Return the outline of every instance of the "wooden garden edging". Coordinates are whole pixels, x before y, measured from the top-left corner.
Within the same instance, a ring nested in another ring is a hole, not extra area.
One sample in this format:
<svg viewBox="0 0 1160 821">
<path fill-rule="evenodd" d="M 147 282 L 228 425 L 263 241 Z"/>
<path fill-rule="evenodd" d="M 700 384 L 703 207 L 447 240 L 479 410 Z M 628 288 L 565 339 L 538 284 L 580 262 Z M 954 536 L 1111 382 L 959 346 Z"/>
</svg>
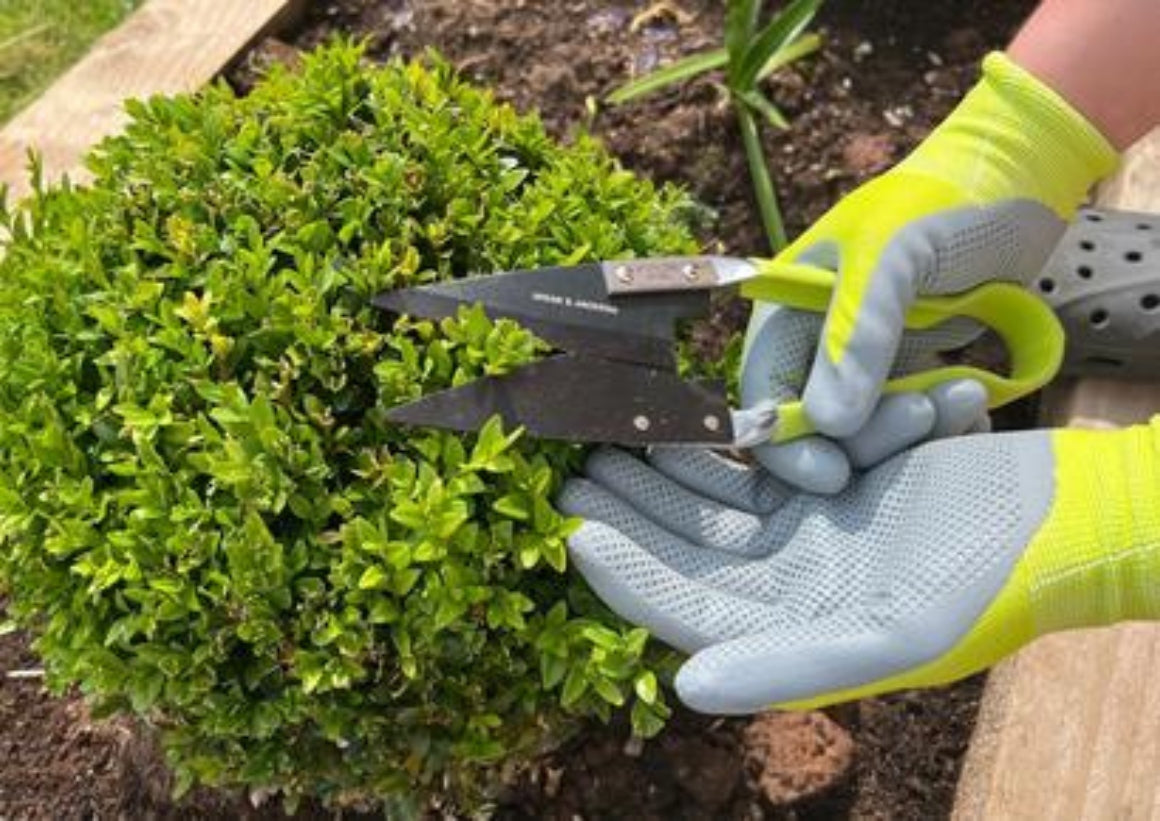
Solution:
<svg viewBox="0 0 1160 821">
<path fill-rule="evenodd" d="M 267 33 L 285 24 L 305 5 L 304 0 L 150 0 L 120 26 L 97 41 L 89 53 L 31 105 L 0 130 L 0 184 L 8 184 L 12 201 L 28 193 L 27 156 L 31 147 L 43 155 L 46 180 L 55 180 L 67 173 L 72 179 L 82 179 L 84 171 L 78 166 L 86 150 L 102 138 L 120 130 L 126 119 L 121 105 L 124 99 L 195 90 L 216 76 L 236 55 Z"/>
<path fill-rule="evenodd" d="M 988 681 L 979 718 L 958 789 L 954 818 L 958 821 L 1006 819 L 1139 819 L 1160 817 L 1160 624 L 1129 624 L 1107 629 L 1078 631 L 1044 638 L 997 667 Z M 1160 410 L 1160 385 L 1090 379 L 1053 387 L 1046 399 L 1044 424 L 1089 427 L 1111 427 L 1144 421 Z M 1159 129 L 1132 149 L 1117 177 L 1101 190 L 1100 205 L 1130 210 L 1160 212 L 1160 133 Z"/>
</svg>

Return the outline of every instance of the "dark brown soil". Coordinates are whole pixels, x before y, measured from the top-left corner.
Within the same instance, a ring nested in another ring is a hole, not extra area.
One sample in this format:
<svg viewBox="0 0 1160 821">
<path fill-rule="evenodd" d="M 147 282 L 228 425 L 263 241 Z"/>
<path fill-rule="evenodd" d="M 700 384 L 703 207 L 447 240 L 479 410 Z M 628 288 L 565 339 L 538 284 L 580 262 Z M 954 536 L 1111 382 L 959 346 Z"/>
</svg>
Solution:
<svg viewBox="0 0 1160 821">
<path fill-rule="evenodd" d="M 636 818 L 933 819 L 947 816 L 983 682 L 977 678 L 944 690 L 872 699 L 801 719 L 715 720 L 680 712 L 660 738 L 633 749 L 625 726 L 595 727 L 544 761 L 508 790 L 497 813 L 509 819 Z M 523 108 L 539 107 L 551 131 L 565 137 L 577 127 L 589 127 L 631 168 L 654 179 L 679 181 L 720 215 L 706 240 L 734 252 L 759 253 L 766 250 L 731 113 L 713 83 L 703 80 L 618 109 L 587 107 L 629 76 L 718 41 L 723 4 L 720 0 L 673 0 L 640 19 L 649 3 L 610 0 L 316 0 L 291 45 L 304 49 L 339 31 L 367 38 L 375 58 L 438 47 L 467 74 Z M 974 79 L 978 58 L 1007 39 L 1034 0 L 830 0 L 820 21 L 827 42 L 822 52 L 770 82 L 770 94 L 794 123 L 790 132 L 767 135 L 766 144 L 791 235 L 817 217 L 842 194 L 899 159 L 942 117 Z M 78 698 L 49 698 L 37 679 L 11 679 L 8 672 L 38 668 L 24 635 L 0 636 L 0 818 L 203 818 L 280 817 L 277 806 L 254 809 L 242 797 L 200 792 L 180 806 L 167 799 L 168 781 L 146 736 L 128 723 L 93 722 Z M 236 86 L 245 87 L 253 63 L 292 57 L 293 49 L 268 45 L 230 75 Z M 736 303 L 717 316 L 718 328 L 735 328 L 745 317 Z M 305 808 L 298 817 L 325 817 L 317 808 Z"/>
</svg>

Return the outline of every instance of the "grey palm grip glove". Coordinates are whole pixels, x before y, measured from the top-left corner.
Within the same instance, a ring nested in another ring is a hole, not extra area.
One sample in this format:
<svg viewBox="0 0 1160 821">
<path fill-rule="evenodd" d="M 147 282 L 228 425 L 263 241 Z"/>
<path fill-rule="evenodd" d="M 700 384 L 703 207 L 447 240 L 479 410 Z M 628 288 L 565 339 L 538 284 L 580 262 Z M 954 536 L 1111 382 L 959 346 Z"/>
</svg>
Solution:
<svg viewBox="0 0 1160 821">
<path fill-rule="evenodd" d="M 676 676 L 676 693 L 691 708 L 713 714 L 744 714 L 771 706 L 810 707 L 898 689 L 946 683 L 984 669 L 1045 632 L 1160 616 L 1160 424 L 1117 431 L 1038 431 L 957 437 L 921 445 L 858 477 L 838 496 L 822 497 L 797 492 L 759 468 L 749 468 L 705 451 L 654 449 L 646 461 L 612 448 L 591 455 L 585 477 L 567 482 L 558 502 L 563 511 L 584 521 L 568 542 L 572 563 L 611 609 L 691 656 Z"/>
<path fill-rule="evenodd" d="M 917 297 L 959 293 L 995 280 L 1028 284 L 1039 273 L 1092 185 L 1113 171 L 1118 160 L 1114 148 L 1070 103 L 1001 53 L 986 57 L 980 81 L 930 136 L 899 164 L 844 198 L 776 257 L 774 262 L 805 263 L 835 272 L 834 292 L 802 395 L 806 413 L 820 433 L 838 439 L 855 435 L 872 415 L 899 348 L 906 311 Z"/>
<path fill-rule="evenodd" d="M 815 434 L 783 444 L 763 444 L 752 449 L 753 456 L 769 471 L 787 483 L 813 493 L 833 494 L 845 487 L 855 469 L 864 470 L 913 445 L 926 440 L 990 429 L 985 388 L 975 380 L 956 380 L 924 393 L 906 393 L 884 396 L 861 428 L 852 436 L 837 440 Z M 740 377 L 741 407 L 758 407 L 772 399 L 776 404 L 797 400 L 814 357 L 824 320 L 820 315 L 761 302 L 754 307 L 746 335 Z M 982 328 L 969 319 L 951 321 L 928 331 L 904 333 L 890 377 L 930 370 L 944 365 L 939 355 L 965 346 L 980 335 Z"/>
</svg>

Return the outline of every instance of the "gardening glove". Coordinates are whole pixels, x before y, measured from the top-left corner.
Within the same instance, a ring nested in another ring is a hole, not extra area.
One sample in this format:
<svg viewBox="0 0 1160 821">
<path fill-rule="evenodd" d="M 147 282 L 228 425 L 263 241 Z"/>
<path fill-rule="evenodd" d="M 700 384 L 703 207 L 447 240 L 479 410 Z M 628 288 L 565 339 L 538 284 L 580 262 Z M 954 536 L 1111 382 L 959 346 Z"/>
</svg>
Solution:
<svg viewBox="0 0 1160 821">
<path fill-rule="evenodd" d="M 772 706 L 804 709 L 900 689 L 944 684 L 988 667 L 1038 636 L 1059 630 L 1160 617 L 1160 420 L 1118 431 L 1057 430 L 964 436 L 920 445 L 858 477 L 839 496 L 821 497 L 796 492 L 766 473 L 697 449 L 657 449 L 644 462 L 618 449 L 600 449 L 589 458 L 585 477 L 568 481 L 559 500 L 560 508 L 583 521 L 568 542 L 572 561 L 600 597 L 619 614 L 691 656 L 676 676 L 676 693 L 689 707 L 710 714 L 745 714 Z"/>
<path fill-rule="evenodd" d="M 854 469 L 864 470 L 922 441 L 990 429 L 985 386 L 975 380 L 965 379 L 944 383 L 924 393 L 900 393 L 883 396 L 869 418 L 854 435 L 837 441 L 814 434 L 783 444 L 762 444 L 752 448 L 752 455 L 775 476 L 803 490 L 820 494 L 834 494 L 846 486 Z M 821 336 L 823 317 L 816 313 L 795 310 L 766 302 L 754 307 L 744 344 L 739 388 L 742 407 L 754 408 L 796 400 Z M 896 377 L 945 366 L 939 355 L 965 346 L 981 334 L 982 327 L 966 318 L 949 321 L 926 331 L 905 331 L 890 375 Z"/>
<path fill-rule="evenodd" d="M 786 249 L 777 259 L 821 266 L 836 272 L 835 290 L 803 397 L 807 414 L 820 432 L 834 438 L 850 437 L 867 422 L 899 348 L 905 311 L 917 296 L 958 293 L 993 280 L 1026 282 L 1040 271 L 1091 185 L 1114 170 L 1118 156 L 1110 143 L 1065 100 L 999 52 L 984 59 L 981 80 L 937 129 L 905 161 L 846 197 Z"/>
</svg>

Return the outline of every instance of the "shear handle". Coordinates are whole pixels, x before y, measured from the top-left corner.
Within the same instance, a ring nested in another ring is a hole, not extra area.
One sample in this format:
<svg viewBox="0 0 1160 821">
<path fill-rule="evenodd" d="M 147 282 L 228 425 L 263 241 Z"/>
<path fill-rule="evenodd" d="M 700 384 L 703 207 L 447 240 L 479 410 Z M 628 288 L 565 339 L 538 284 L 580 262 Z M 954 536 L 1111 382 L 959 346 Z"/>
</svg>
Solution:
<svg viewBox="0 0 1160 821">
<path fill-rule="evenodd" d="M 906 329 L 924 330 L 956 317 L 968 317 L 993 330 L 1006 345 L 1010 361 L 1010 373 L 1006 376 L 969 365 L 951 365 L 892 379 L 883 387 L 886 393 L 925 391 L 951 380 L 975 379 L 986 387 L 989 408 L 995 408 L 1037 391 L 1049 382 L 1059 370 L 1064 350 L 1064 332 L 1058 319 L 1047 305 L 1026 289 L 1010 283 L 990 283 L 960 294 L 922 297 L 914 302 L 905 316 Z M 770 301 L 801 310 L 825 313 L 830 305 L 835 276 L 832 271 L 812 266 L 754 259 L 760 274 L 741 285 L 741 294 L 751 300 Z M 779 406 L 778 424 L 773 436 L 774 442 L 786 442 L 815 432 L 800 400 Z"/>
</svg>

